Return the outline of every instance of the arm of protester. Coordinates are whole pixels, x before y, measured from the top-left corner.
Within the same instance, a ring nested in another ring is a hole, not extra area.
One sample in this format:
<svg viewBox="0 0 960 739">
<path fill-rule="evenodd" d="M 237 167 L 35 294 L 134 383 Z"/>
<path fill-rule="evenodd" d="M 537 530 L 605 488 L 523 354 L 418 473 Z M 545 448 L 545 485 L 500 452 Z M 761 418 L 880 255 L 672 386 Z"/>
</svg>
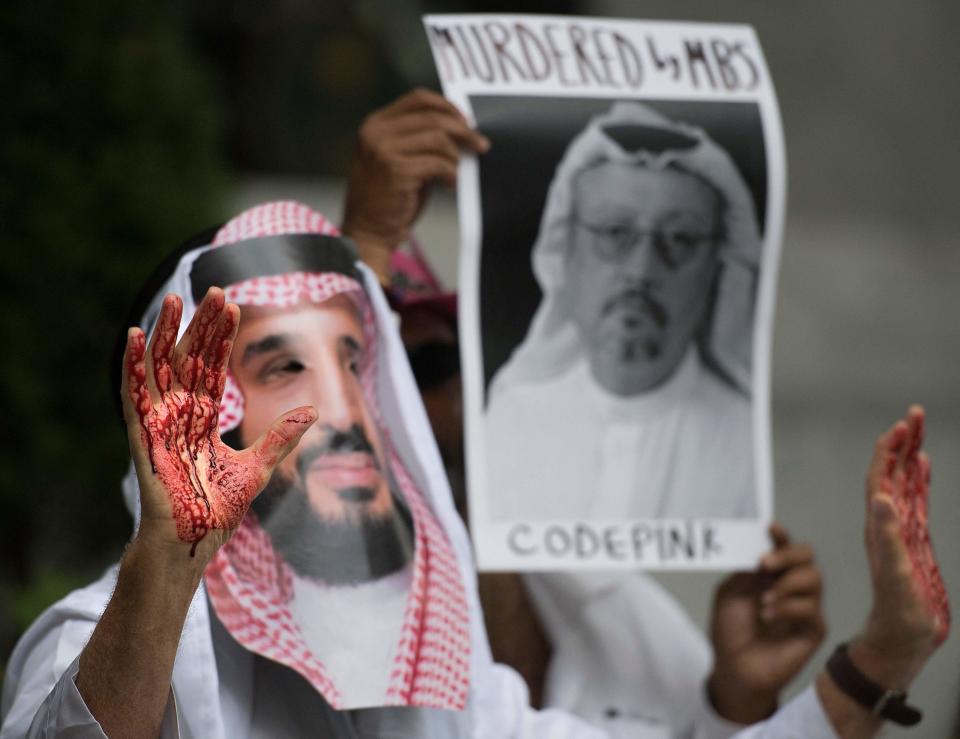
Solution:
<svg viewBox="0 0 960 739">
<path fill-rule="evenodd" d="M 83 702 L 108 736 L 156 736 L 168 706 L 173 663 L 189 605 L 211 557 L 239 525 L 250 503 L 269 479 L 275 465 L 292 450 L 317 415 L 310 406 L 283 414 L 251 448 L 235 452 L 219 439 L 218 416 L 228 361 L 239 320 L 239 307 L 226 303 L 221 289 L 211 288 L 179 343 L 176 339 L 183 305 L 176 295 L 166 295 L 149 347 L 141 330 L 129 330 L 124 360 L 122 396 L 129 443 L 139 483 L 142 516 L 138 533 L 123 555 L 114 592 L 80 657 L 75 682 Z"/>
<path fill-rule="evenodd" d="M 483 153 L 489 149 L 489 141 L 471 127 L 457 108 L 439 94 L 425 89 L 417 89 L 369 115 L 359 130 L 356 149 L 348 180 L 342 231 L 356 242 L 362 260 L 375 270 L 382 284 L 389 284 L 389 258 L 392 251 L 409 237 L 410 230 L 426 203 L 435 181 L 452 188 L 456 182 L 457 167 L 461 151 Z"/>
<path fill-rule="evenodd" d="M 930 463 L 921 449 L 925 414 L 919 406 L 911 407 L 907 416 L 879 437 L 867 476 L 865 541 L 873 589 L 873 602 L 865 625 L 846 650 L 853 669 L 885 691 L 905 691 L 932 654 L 946 639 L 949 629 L 949 605 L 929 537 L 927 510 Z M 885 720 L 877 713 L 889 710 L 891 694 L 887 693 L 872 706 L 863 704 L 841 688 L 827 669 L 817 677 L 815 691 L 810 688 L 768 720 L 741 733 L 738 737 L 756 739 L 796 735 L 823 737 L 835 735 L 845 739 L 870 739 L 878 734 Z M 891 702 L 899 706 L 902 697 Z"/>
<path fill-rule="evenodd" d="M 810 659 L 823 640 L 825 629 L 821 603 L 822 579 L 811 548 L 807 545 L 792 542 L 786 528 L 776 523 L 769 528 L 774 548 L 763 557 L 756 572 L 734 574 L 721 583 L 715 594 L 711 631 L 714 654 L 714 666 L 707 684 L 708 695 L 715 710 L 724 719 L 741 724 L 751 724 L 767 718 L 776 711 L 780 693 Z"/>
<path fill-rule="evenodd" d="M 949 631 L 949 603 L 929 537 L 927 510 L 930 474 L 930 459 L 920 449 L 923 440 L 925 416 L 922 408 L 913 405 L 906 416 L 878 439 L 866 483 L 867 520 L 865 530 L 865 540 L 873 587 L 874 601 L 865 626 L 848 647 L 850 661 L 866 677 L 886 690 L 905 691 L 932 654 L 945 640 Z M 832 723 L 843 738 L 874 736 L 883 720 L 848 696 L 825 671 L 818 677 L 817 688 L 820 699 Z"/>
</svg>

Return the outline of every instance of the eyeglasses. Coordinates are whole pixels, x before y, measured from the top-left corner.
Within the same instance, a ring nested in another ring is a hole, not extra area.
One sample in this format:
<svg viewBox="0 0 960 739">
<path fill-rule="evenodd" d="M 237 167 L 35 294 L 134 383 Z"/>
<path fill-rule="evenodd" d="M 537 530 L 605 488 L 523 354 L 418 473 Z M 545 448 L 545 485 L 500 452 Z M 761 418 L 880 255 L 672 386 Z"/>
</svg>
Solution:
<svg viewBox="0 0 960 739">
<path fill-rule="evenodd" d="M 571 221 L 590 235 L 590 246 L 594 253 L 603 260 L 615 264 L 624 263 L 639 247 L 640 243 L 648 238 L 657 257 L 670 268 L 675 268 L 693 259 L 706 247 L 712 247 L 719 239 L 719 234 L 714 232 L 705 233 L 686 227 L 670 227 L 655 229 L 638 229 L 630 225 L 616 224 L 607 225 L 591 224 L 575 218 Z"/>
</svg>

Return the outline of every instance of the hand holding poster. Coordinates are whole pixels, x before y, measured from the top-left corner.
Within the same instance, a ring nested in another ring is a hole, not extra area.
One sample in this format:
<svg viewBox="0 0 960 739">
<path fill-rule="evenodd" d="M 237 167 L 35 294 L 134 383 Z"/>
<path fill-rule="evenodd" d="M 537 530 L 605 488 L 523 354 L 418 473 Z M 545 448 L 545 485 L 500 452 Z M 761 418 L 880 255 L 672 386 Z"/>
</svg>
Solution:
<svg viewBox="0 0 960 739">
<path fill-rule="evenodd" d="M 462 160 L 459 187 L 461 231 L 461 321 L 466 403 L 471 521 L 479 565 L 488 569 L 720 568 L 752 566 L 765 547 L 765 529 L 773 514 L 769 430 L 769 347 L 775 275 L 784 210 L 784 155 L 775 97 L 758 42 L 751 27 L 539 16 L 427 16 L 425 23 L 445 93 L 493 144 L 487 155 Z"/>
</svg>

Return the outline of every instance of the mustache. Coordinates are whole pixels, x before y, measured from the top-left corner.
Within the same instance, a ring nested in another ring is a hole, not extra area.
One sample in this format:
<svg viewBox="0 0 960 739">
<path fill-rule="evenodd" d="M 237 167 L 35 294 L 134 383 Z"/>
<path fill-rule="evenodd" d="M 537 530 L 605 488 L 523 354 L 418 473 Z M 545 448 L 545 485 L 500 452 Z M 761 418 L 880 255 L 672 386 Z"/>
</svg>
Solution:
<svg viewBox="0 0 960 739">
<path fill-rule="evenodd" d="M 324 427 L 325 436 L 320 442 L 305 448 L 300 451 L 296 464 L 298 473 L 303 477 L 316 459 L 326 455 L 360 452 L 369 454 L 374 460 L 374 464 L 379 467 L 374 449 L 363 428 L 358 424 L 353 424 L 349 429 L 341 430 L 328 425 Z"/>
<path fill-rule="evenodd" d="M 670 322 L 668 311 L 652 292 L 648 284 L 631 286 L 615 294 L 604 303 L 601 310 L 601 316 L 606 317 L 612 312 L 622 307 L 627 307 L 631 304 L 639 303 L 642 307 L 644 313 L 651 318 L 658 328 L 666 329 Z"/>
<path fill-rule="evenodd" d="M 344 520 L 329 519 L 313 509 L 304 490 L 296 481 L 275 472 L 262 493 L 254 499 L 251 508 L 270 537 L 276 550 L 297 574 L 331 584 L 352 584 L 374 580 L 402 569 L 413 557 L 415 547 L 413 517 L 402 498 L 394 497 L 392 510 L 382 514 L 363 512 L 357 517 Z"/>
</svg>

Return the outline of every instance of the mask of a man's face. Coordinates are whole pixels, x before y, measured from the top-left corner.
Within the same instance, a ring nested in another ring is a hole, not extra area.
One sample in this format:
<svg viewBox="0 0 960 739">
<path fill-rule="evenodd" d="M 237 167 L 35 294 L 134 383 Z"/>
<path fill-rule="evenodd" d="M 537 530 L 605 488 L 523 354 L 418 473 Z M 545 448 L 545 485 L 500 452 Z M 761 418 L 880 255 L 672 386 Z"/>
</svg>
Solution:
<svg viewBox="0 0 960 739">
<path fill-rule="evenodd" d="M 362 581 L 394 572 L 409 560 L 412 549 L 409 514 L 391 493 L 389 470 L 381 436 L 361 386 L 359 369 L 366 349 L 364 333 L 356 307 L 348 297 L 340 294 L 319 304 L 303 303 L 287 308 L 244 306 L 229 368 L 244 396 L 243 420 L 238 430 L 241 444 L 248 445 L 267 429 L 274 418 L 286 408 L 312 404 L 319 416 L 295 449 L 279 466 L 268 485 L 252 506 L 277 549 L 298 574 L 331 582 Z"/>
<path fill-rule="evenodd" d="M 573 318 L 584 340 L 593 377 L 609 391 L 625 397 L 650 390 L 666 380 L 682 359 L 701 324 L 711 300 L 711 290 L 718 267 L 716 251 L 720 228 L 720 202 L 717 193 L 701 179 L 676 169 L 654 170 L 627 163 L 605 162 L 579 173 L 575 182 L 574 210 L 570 225 L 570 249 L 567 271 L 567 294 Z"/>
</svg>

